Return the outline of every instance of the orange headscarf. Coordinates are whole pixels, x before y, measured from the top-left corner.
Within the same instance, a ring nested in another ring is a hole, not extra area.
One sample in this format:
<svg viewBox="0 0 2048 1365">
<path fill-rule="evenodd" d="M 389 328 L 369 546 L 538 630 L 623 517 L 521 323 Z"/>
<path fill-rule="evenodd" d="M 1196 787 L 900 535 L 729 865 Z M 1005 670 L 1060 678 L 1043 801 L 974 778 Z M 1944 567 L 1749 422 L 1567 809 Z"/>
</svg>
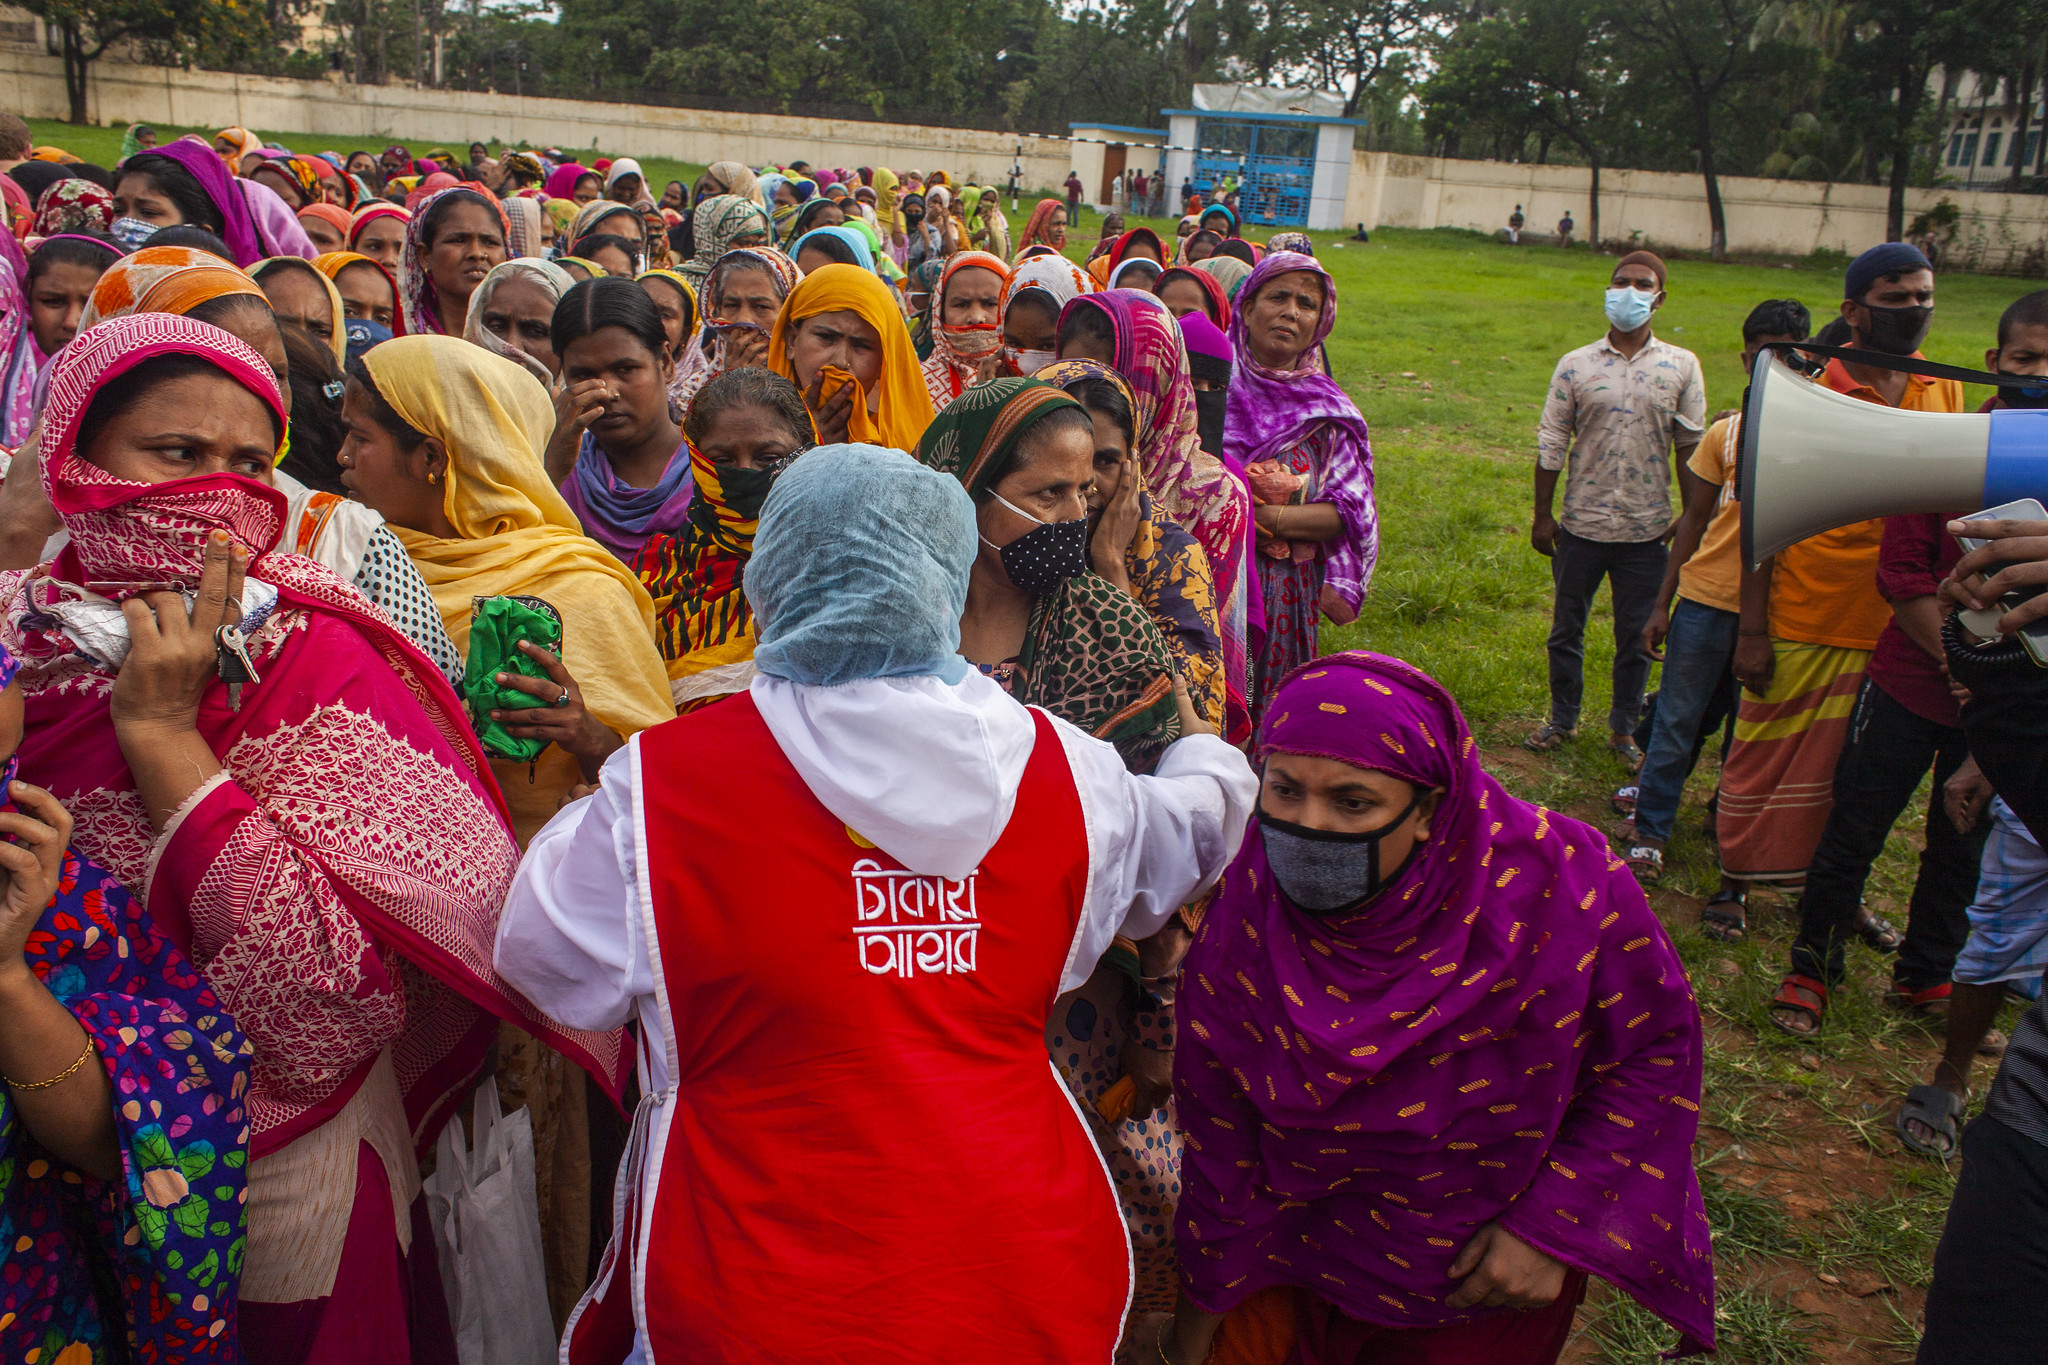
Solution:
<svg viewBox="0 0 2048 1365">
<path fill-rule="evenodd" d="M 891 290 L 874 272 L 854 265 L 832 264 L 806 275 L 788 295 L 771 332 L 768 366 L 777 373 L 797 381 L 786 343 L 792 324 L 824 312 L 853 311 L 880 336 L 883 366 L 874 395 L 858 393 L 849 419 L 848 440 L 912 452 L 935 415 L 916 353 Z"/>
<path fill-rule="evenodd" d="M 319 201 L 299 210 L 296 216 L 302 219 L 310 216 L 318 218 L 336 228 L 345 241 L 353 226 L 353 218 L 348 210 L 337 205 Z"/>
<path fill-rule="evenodd" d="M 1040 200 L 1031 213 L 1017 247 L 1017 253 L 1020 258 L 1022 252 L 1034 245 L 1042 244 L 1057 247 L 1048 237 L 1050 219 L 1055 211 L 1062 211 L 1066 208 L 1064 200 L 1046 198 Z"/>
<path fill-rule="evenodd" d="M 269 302 L 254 278 L 210 253 L 189 247 L 146 247 L 117 262 L 100 277 L 79 323 L 81 332 L 106 319 L 137 313 L 185 314 L 202 303 L 227 295 L 248 294 Z"/>
<path fill-rule="evenodd" d="M 237 144 L 234 150 L 224 155 L 216 151 L 232 175 L 240 175 L 242 160 L 250 155 L 266 153 L 260 138 L 248 130 L 238 126 L 223 129 L 216 133 L 213 140 L 215 144 L 225 137 Z"/>
<path fill-rule="evenodd" d="M 403 309 L 396 280 L 389 270 L 371 257 L 352 251 L 326 252 L 314 258 L 310 264 L 330 280 L 337 280 L 342 269 L 355 264 L 366 264 L 376 269 L 392 287 L 394 310 L 391 328 L 394 337 L 406 335 Z"/>
</svg>

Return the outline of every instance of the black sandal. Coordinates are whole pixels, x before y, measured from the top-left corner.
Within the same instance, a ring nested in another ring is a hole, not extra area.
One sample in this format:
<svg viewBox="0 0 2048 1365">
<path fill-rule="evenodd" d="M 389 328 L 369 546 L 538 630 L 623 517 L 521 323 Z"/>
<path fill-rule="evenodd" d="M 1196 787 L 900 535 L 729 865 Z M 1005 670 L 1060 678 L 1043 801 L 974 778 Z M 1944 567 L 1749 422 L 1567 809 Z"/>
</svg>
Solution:
<svg viewBox="0 0 2048 1365">
<path fill-rule="evenodd" d="M 1925 1084 L 1911 1087 L 1895 1120 L 1895 1130 L 1905 1148 L 1917 1155 L 1947 1160 L 1955 1154 L 1960 1138 L 1955 1118 L 1966 1108 L 1967 1100 L 1940 1086 Z M 1936 1135 L 1933 1141 L 1925 1141 L 1914 1136 L 1907 1125 L 1909 1119 L 1922 1124 Z"/>
<path fill-rule="evenodd" d="M 1731 897 L 1717 897 L 1706 904 L 1701 912 L 1700 931 L 1703 936 L 1719 942 L 1734 944 L 1743 942 L 1746 937 L 1746 891 Z M 1735 914 L 1716 908 L 1725 905 L 1736 906 Z"/>
<path fill-rule="evenodd" d="M 1853 923 L 1853 932 L 1868 946 L 1881 953 L 1896 953 L 1903 944 L 1903 934 L 1887 919 L 1865 906 L 1861 906 Z"/>
</svg>

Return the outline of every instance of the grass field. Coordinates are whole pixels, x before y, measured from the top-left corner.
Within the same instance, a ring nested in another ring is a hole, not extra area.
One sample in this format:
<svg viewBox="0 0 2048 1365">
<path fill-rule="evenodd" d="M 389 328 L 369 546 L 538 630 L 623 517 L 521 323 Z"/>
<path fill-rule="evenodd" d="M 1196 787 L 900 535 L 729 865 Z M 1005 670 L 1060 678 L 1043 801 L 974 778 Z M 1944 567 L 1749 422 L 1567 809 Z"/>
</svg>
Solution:
<svg viewBox="0 0 2048 1365">
<path fill-rule="evenodd" d="M 1459 698 L 1494 770 L 1519 794 L 1612 828 L 1605 797 L 1623 776 L 1603 748 L 1612 627 L 1603 607 L 1588 628 L 1585 738 L 1542 759 L 1515 744 L 1545 714 L 1549 574 L 1527 541 L 1535 427 L 1555 359 L 1605 332 L 1600 300 L 1612 263 L 1588 251 L 1506 246 L 1472 233 L 1387 231 L 1363 243 L 1318 233 L 1318 253 L 1337 283 L 1341 309 L 1329 348 L 1336 374 L 1371 422 L 1383 536 L 1381 564 L 1360 621 L 1325 635 L 1326 648 L 1366 647 L 1407 658 L 1443 680 Z M 1938 1050 L 1938 1032 L 1882 1009 L 1888 964 L 1858 945 L 1821 1037 L 1796 1043 L 1767 1027 L 1763 1007 L 1785 967 L 1794 906 L 1762 891 L 1752 896 L 1750 942 L 1731 950 L 1697 936 L 1698 901 L 1714 884 L 1715 854 L 1701 827 L 1714 759 L 1695 777 L 1654 903 L 1675 935 L 1699 996 L 1709 1033 L 1705 1119 L 1698 1156 L 1720 1261 L 1721 1360 L 1749 1365 L 1907 1360 L 1953 1174 L 1902 1153 L 1890 1128 L 1899 1097 L 1926 1074 Z M 1739 404 L 1739 324 L 1755 302 L 1788 295 L 1807 303 L 1818 326 L 1837 311 L 1844 260 L 1719 265 L 1675 259 L 1656 333 L 1702 357 L 1711 413 Z M 1929 356 L 1980 367 L 2001 309 L 2032 285 L 2005 278 L 1942 275 Z M 1567 1360 L 1648 1365 L 1670 1335 L 1626 1301 L 1596 1290 Z M 1870 879 L 1870 904 L 1902 923 L 1917 854 L 1914 807 Z M 34 134 L 105 165 L 113 160 L 121 132 L 37 122 Z M 701 168 L 642 158 L 651 182 L 692 178 Z M 1101 222 L 1091 211 L 1075 229 L 1071 256 L 1084 258 Z M 286 133 L 276 140 L 305 150 L 352 148 Z"/>
</svg>

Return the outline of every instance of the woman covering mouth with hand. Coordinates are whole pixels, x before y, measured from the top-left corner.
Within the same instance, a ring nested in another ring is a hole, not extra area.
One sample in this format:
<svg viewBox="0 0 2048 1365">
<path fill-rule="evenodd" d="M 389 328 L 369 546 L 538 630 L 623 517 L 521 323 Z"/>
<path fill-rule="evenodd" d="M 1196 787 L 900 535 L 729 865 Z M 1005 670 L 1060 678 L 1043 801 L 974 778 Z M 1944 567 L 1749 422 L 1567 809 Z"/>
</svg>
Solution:
<svg viewBox="0 0 2048 1365">
<path fill-rule="evenodd" d="M 547 470 L 589 536 L 631 564 L 652 534 L 675 535 L 683 525 L 693 490 L 687 444 L 671 413 L 668 392 L 675 365 L 659 310 L 643 289 L 632 281 L 605 277 L 571 287 L 553 311 L 552 341 L 564 381 L 555 401 L 557 424 L 546 454 Z"/>
</svg>

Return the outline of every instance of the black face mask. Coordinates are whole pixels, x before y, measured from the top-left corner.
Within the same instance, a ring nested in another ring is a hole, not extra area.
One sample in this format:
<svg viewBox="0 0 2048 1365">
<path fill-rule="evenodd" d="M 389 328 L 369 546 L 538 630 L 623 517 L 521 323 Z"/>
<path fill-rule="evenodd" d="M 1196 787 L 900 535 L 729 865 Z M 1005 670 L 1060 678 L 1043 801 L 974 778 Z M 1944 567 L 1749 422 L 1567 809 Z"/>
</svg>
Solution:
<svg viewBox="0 0 2048 1365">
<path fill-rule="evenodd" d="M 729 511 L 742 521 L 757 521 L 775 479 L 803 452 L 799 450 L 771 461 L 767 466 L 759 468 L 724 465 L 717 470 L 721 500 Z M 701 506 L 709 524 L 715 524 L 717 515 L 704 497 L 693 500 L 691 511 L 693 517 Z"/>
<path fill-rule="evenodd" d="M 1067 580 L 1086 572 L 1088 565 L 1089 520 L 1086 516 L 1072 521 L 1036 524 L 1029 532 L 997 548 L 1002 563 L 1013 584 L 1036 596 L 1047 596 Z M 995 500 L 1022 518 L 1036 520 L 997 494 Z"/>
<path fill-rule="evenodd" d="M 1221 459 L 1223 428 L 1228 394 L 1227 389 L 1195 390 L 1198 421 L 1198 431 L 1202 449 Z"/>
<path fill-rule="evenodd" d="M 1859 338 L 1864 347 L 1889 355 L 1910 356 L 1916 352 L 1928 333 L 1933 306 L 1882 307 L 1865 304 L 1869 325 Z"/>
<path fill-rule="evenodd" d="M 2022 376 L 2036 381 L 2037 387 L 2031 388 L 2001 387 L 1998 391 L 1998 397 L 2007 408 L 2039 409 L 2048 408 L 2048 375 Z M 2013 373 L 1999 370 L 2000 375 Z"/>
<path fill-rule="evenodd" d="M 1319 918 L 1346 912 L 1364 904 L 1401 873 L 1423 845 L 1418 841 L 1400 867 L 1383 877 L 1380 864 L 1380 845 L 1384 838 L 1407 820 L 1422 800 L 1420 791 L 1399 814 L 1376 830 L 1348 833 L 1315 829 L 1276 819 L 1260 809 L 1255 814 L 1261 827 L 1266 857 L 1280 891 L 1296 908 Z"/>
</svg>

